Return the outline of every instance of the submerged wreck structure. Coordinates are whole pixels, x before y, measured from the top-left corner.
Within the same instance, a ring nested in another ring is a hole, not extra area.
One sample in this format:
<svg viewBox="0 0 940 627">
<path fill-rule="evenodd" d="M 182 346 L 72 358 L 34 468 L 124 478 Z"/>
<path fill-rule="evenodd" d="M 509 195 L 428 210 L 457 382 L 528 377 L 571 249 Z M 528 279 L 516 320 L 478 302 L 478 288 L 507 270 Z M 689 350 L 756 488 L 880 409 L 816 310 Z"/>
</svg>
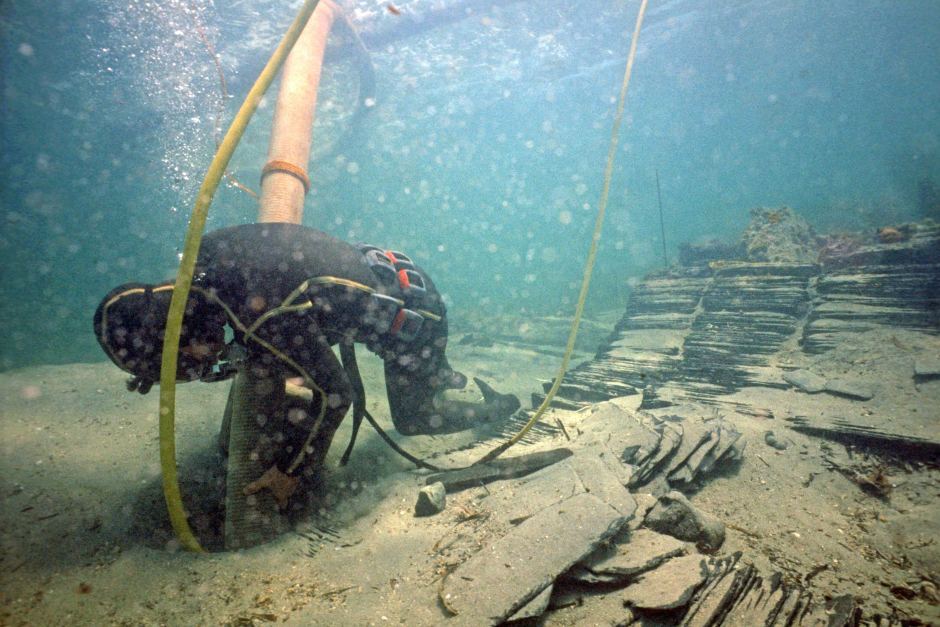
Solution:
<svg viewBox="0 0 940 627">
<path fill-rule="evenodd" d="M 882 325 L 931 333 L 940 333 L 940 224 L 930 222 L 906 225 L 904 241 L 865 241 L 855 233 L 820 237 L 816 251 L 790 237 L 795 231 L 801 239 L 815 237 L 800 228 L 787 228 L 785 222 L 803 220 L 787 208 L 754 211 L 754 222 L 743 236 L 748 246 L 729 247 L 718 244 L 703 248 L 685 247 L 681 265 L 648 277 L 634 291 L 626 312 L 595 358 L 570 371 L 562 384 L 558 406 L 573 407 L 618 396 L 643 393 L 642 408 L 661 407 L 679 399 L 706 402 L 747 386 L 788 387 L 775 366 L 775 356 L 795 345 L 810 356 L 822 353 L 839 344 L 851 342 L 854 335 Z M 726 259 L 711 254 L 716 251 L 720 254 L 732 250 L 743 251 L 747 258 Z"/>
<path fill-rule="evenodd" d="M 539 442 L 566 440 L 560 461 L 528 476 L 489 484 L 486 496 L 488 522 L 508 531 L 468 558 L 461 558 L 440 587 L 440 603 L 460 622 L 479 624 L 755 625 L 879 625 L 928 624 L 867 611 L 863 600 L 851 594 L 814 595 L 810 580 L 828 567 L 823 562 L 802 576 L 759 568 L 741 551 L 716 555 L 725 540 L 725 524 L 693 506 L 682 492 L 696 489 L 717 474 L 733 474 L 745 454 L 746 439 L 726 413 L 774 419 L 773 410 L 751 402 L 760 390 L 793 391 L 862 401 L 873 398 L 871 386 L 827 365 L 825 354 L 878 327 L 940 334 L 940 225 L 928 221 L 863 236 L 858 234 L 818 237 L 790 208 L 753 210 L 751 223 L 738 244 L 684 247 L 679 265 L 647 277 L 634 291 L 624 315 L 596 355 L 568 372 L 553 403 L 559 411 L 524 448 L 539 451 Z M 776 434 L 768 430 L 762 439 L 770 451 L 788 448 L 787 428 L 874 452 L 937 464 L 940 440 L 929 419 L 875 426 L 851 416 L 810 416 L 781 412 Z M 495 468 L 491 477 L 476 473 L 470 481 L 451 475 L 428 477 L 428 484 L 445 481 L 441 494 L 507 477 Z M 869 478 L 832 462 L 830 466 L 874 494 L 891 488 L 880 469 Z M 917 358 L 910 373 L 917 382 L 940 378 L 940 366 L 927 354 Z M 563 619 L 553 613 L 572 605 L 581 609 Z M 545 397 L 533 394 L 533 406 Z M 933 584 L 923 583 L 929 597 Z"/>
</svg>

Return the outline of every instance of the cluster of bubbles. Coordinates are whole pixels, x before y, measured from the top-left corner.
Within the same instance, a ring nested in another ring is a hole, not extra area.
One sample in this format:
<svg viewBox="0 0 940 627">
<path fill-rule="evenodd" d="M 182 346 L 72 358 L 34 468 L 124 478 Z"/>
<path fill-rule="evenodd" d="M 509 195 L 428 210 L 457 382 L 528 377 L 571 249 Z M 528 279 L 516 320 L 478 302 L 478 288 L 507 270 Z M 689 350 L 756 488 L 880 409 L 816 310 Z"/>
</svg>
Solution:
<svg viewBox="0 0 940 627">
<path fill-rule="evenodd" d="M 225 103 L 220 75 L 222 60 L 217 57 L 214 45 L 219 33 L 212 27 L 216 12 L 210 0 L 139 0 L 123 1 L 109 0 L 106 6 L 108 32 L 99 53 L 99 70 L 125 85 L 129 98 L 125 115 L 134 117 L 142 131 L 152 133 L 159 154 L 154 160 L 160 163 L 159 173 L 176 200 L 174 204 L 188 204 L 194 196 L 204 170 L 214 150 Z"/>
</svg>

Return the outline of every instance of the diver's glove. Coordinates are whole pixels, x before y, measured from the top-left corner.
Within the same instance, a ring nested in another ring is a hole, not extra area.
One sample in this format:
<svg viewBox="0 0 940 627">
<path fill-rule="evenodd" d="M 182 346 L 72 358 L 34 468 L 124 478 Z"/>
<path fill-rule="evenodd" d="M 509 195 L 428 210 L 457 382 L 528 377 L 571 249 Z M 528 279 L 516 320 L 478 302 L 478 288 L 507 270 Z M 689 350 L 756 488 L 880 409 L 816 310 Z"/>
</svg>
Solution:
<svg viewBox="0 0 940 627">
<path fill-rule="evenodd" d="M 480 390 L 483 395 L 484 403 L 491 408 L 490 414 L 491 418 L 504 418 L 509 416 L 516 412 L 521 406 L 519 398 L 512 394 L 503 394 L 499 393 L 481 379 L 474 376 L 474 382 Z"/>
</svg>

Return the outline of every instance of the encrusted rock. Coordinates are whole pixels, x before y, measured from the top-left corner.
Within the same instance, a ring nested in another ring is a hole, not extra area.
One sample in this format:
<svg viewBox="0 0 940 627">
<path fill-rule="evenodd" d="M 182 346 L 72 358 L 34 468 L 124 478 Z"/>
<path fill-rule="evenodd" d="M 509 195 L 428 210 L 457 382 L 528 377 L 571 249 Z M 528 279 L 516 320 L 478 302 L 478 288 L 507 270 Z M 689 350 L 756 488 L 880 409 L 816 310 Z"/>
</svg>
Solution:
<svg viewBox="0 0 940 627">
<path fill-rule="evenodd" d="M 742 242 L 746 250 L 747 259 L 751 261 L 763 261 L 797 263 L 815 263 L 818 253 L 815 234 L 807 221 L 788 207 L 772 208 L 755 208 L 751 210 L 751 221 L 742 236 Z"/>
<path fill-rule="evenodd" d="M 644 525 L 649 528 L 685 541 L 694 542 L 699 549 L 705 552 L 716 551 L 725 540 L 725 528 L 723 523 L 713 516 L 695 508 L 681 492 L 673 491 L 660 497 L 657 503 L 646 516 Z"/>
<path fill-rule="evenodd" d="M 444 510 L 446 503 L 446 491 L 443 483 L 437 482 L 430 485 L 423 487 L 419 492 L 415 508 L 415 515 L 420 517 L 423 516 L 432 516 Z"/>
</svg>

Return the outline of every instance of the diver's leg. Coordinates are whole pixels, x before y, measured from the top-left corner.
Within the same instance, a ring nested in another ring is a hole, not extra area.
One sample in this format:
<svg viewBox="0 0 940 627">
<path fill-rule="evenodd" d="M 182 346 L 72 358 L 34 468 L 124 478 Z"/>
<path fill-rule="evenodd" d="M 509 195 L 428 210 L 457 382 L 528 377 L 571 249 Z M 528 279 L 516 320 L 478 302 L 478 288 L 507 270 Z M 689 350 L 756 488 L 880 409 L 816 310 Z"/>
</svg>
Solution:
<svg viewBox="0 0 940 627">
<path fill-rule="evenodd" d="M 352 387 L 346 372 L 323 336 L 318 334 L 314 338 L 305 341 L 300 350 L 294 350 L 292 357 L 303 369 L 314 385 L 312 399 L 308 402 L 288 401 L 284 425 L 285 434 L 292 458 L 287 467 L 289 474 L 313 475 L 322 468 L 335 433 L 350 407 L 353 394 Z"/>
<path fill-rule="evenodd" d="M 440 391 L 432 398 L 435 411 L 441 418 L 440 433 L 457 431 L 477 426 L 481 423 L 494 421 L 507 418 L 520 408 L 521 404 L 516 396 L 511 394 L 500 394 L 480 379 L 473 378 L 483 395 L 483 399 L 475 398 L 473 393 L 466 390 L 453 389 Z"/>
</svg>

